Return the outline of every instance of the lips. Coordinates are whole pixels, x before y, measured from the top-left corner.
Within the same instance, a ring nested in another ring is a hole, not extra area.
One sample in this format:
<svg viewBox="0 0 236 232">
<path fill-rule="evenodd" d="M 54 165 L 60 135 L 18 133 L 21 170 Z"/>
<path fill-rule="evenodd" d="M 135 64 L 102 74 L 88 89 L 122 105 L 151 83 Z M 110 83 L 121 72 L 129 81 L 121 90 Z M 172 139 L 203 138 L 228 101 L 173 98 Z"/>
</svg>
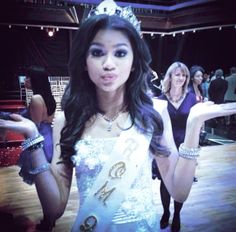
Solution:
<svg viewBox="0 0 236 232">
<path fill-rule="evenodd" d="M 117 78 L 117 75 L 115 74 L 105 74 L 100 77 L 105 81 L 111 81 Z"/>
</svg>

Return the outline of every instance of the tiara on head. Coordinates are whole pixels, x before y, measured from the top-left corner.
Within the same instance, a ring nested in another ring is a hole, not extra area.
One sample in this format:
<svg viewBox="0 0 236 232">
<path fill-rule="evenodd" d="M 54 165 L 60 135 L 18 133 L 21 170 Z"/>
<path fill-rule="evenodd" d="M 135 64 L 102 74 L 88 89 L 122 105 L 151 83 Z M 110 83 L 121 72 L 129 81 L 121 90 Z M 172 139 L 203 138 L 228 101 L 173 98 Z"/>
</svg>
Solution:
<svg viewBox="0 0 236 232">
<path fill-rule="evenodd" d="M 130 6 L 126 7 L 120 7 L 112 0 L 104 0 L 95 8 L 92 9 L 89 14 L 87 18 L 91 17 L 93 15 L 99 15 L 103 14 L 110 15 L 116 15 L 127 20 L 133 25 L 137 32 L 141 35 L 141 28 L 140 26 L 141 22 L 139 21 L 138 20 L 134 14 Z"/>
</svg>

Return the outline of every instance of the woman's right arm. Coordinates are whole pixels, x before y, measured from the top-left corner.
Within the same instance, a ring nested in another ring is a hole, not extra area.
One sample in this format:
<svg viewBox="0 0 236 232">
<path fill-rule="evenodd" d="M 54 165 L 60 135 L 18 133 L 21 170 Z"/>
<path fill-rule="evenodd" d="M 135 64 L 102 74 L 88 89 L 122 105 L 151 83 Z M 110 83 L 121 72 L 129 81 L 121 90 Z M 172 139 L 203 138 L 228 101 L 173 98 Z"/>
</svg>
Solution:
<svg viewBox="0 0 236 232">
<path fill-rule="evenodd" d="M 44 215 L 49 220 L 54 221 L 62 215 L 66 206 L 68 200 L 70 189 L 72 177 L 72 167 L 68 167 L 64 164 L 58 164 L 58 161 L 60 161 L 60 146 L 58 145 L 60 140 L 60 133 L 65 123 L 64 114 L 62 113 L 57 116 L 54 123 L 53 132 L 53 142 L 54 150 L 53 159 L 49 170 L 40 173 L 36 175 L 34 179 L 38 195 L 43 209 Z M 38 131 L 36 125 L 32 121 L 21 116 L 16 114 L 11 115 L 12 120 L 4 120 L 0 119 L 0 129 L 9 130 L 24 134 L 26 139 L 33 138 L 38 135 Z M 43 149 L 36 149 L 31 153 L 32 169 L 41 169 L 39 168 L 48 163 L 44 153 Z"/>
<path fill-rule="evenodd" d="M 46 219 L 55 220 L 61 216 L 64 212 L 69 196 L 72 178 L 72 174 L 73 170 L 72 167 L 69 167 L 63 163 L 57 163 L 62 160 L 60 160 L 60 144 L 59 146 L 60 138 L 60 133 L 65 123 L 64 113 L 60 113 L 55 119 L 53 129 L 53 158 L 51 164 L 50 170 L 39 174 L 35 178 L 35 183 L 37 191 L 43 209 L 44 215 L 48 218 Z M 44 154 L 42 149 L 38 149 L 32 153 L 32 167 L 33 169 L 45 164 L 47 161 Z"/>
</svg>

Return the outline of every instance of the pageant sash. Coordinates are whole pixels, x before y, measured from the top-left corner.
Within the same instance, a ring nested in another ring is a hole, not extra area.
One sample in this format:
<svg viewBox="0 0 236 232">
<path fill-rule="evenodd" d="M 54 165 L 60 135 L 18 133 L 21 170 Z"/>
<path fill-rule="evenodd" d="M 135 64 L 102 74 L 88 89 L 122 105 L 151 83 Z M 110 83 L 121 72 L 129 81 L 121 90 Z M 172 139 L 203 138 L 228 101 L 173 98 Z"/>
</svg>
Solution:
<svg viewBox="0 0 236 232">
<path fill-rule="evenodd" d="M 80 209 L 77 215 L 76 219 L 71 232 L 87 231 L 100 232 L 105 232 L 110 224 L 115 213 L 117 211 L 129 190 L 147 154 L 149 147 L 151 137 L 140 133 L 134 126 L 128 130 L 122 131 L 112 151 L 109 159 L 106 163 L 96 179 L 83 205 Z M 126 124 L 126 128 L 131 125 L 130 116 Z"/>
</svg>

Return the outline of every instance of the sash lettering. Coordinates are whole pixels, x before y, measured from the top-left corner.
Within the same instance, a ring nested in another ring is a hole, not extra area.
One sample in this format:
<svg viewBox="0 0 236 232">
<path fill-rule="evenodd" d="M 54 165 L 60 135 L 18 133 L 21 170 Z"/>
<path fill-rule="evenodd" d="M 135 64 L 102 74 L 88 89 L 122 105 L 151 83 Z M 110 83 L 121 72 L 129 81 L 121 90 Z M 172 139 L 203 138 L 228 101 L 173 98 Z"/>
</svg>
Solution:
<svg viewBox="0 0 236 232">
<path fill-rule="evenodd" d="M 108 181 L 106 181 L 104 185 L 93 195 L 96 196 L 98 195 L 98 200 L 102 201 L 104 205 L 106 205 L 106 201 L 110 196 L 115 189 L 116 189 L 115 187 L 109 190 L 107 188 Z"/>
<path fill-rule="evenodd" d="M 137 150 L 138 146 L 138 144 L 133 138 L 129 138 L 124 142 L 126 143 L 126 147 L 123 152 L 124 156 L 125 157 L 127 157 L 130 161 L 130 157 L 135 150 Z"/>
</svg>

